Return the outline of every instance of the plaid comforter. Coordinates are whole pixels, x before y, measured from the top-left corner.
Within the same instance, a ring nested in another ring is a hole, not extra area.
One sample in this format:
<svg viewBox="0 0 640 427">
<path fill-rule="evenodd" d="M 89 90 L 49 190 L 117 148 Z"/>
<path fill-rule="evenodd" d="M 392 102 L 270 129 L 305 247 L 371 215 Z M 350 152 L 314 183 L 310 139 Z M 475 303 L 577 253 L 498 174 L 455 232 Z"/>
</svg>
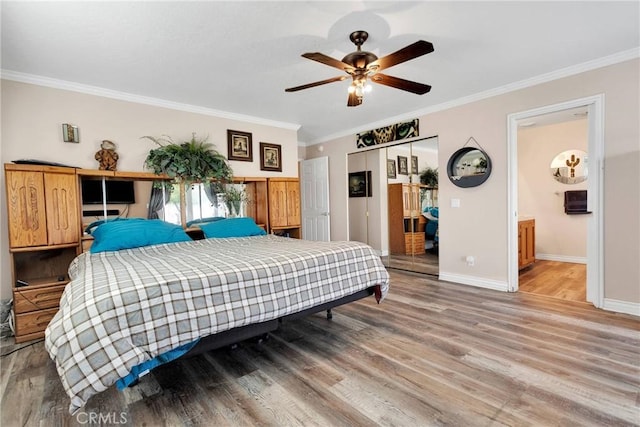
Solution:
<svg viewBox="0 0 640 427">
<path fill-rule="evenodd" d="M 93 395 L 106 389 L 128 374 L 133 367 L 169 350 L 202 337 L 232 328 L 273 319 L 343 297 L 376 284 L 381 284 L 383 298 L 388 290 L 389 276 L 376 253 L 369 246 L 356 242 L 315 242 L 269 236 L 204 240 L 150 246 L 113 252 L 83 253 L 74 260 L 69 268 L 70 281 L 60 301 L 60 309 L 45 331 L 45 346 L 56 365 L 64 387 L 71 399 L 70 412 L 75 413 Z"/>
</svg>

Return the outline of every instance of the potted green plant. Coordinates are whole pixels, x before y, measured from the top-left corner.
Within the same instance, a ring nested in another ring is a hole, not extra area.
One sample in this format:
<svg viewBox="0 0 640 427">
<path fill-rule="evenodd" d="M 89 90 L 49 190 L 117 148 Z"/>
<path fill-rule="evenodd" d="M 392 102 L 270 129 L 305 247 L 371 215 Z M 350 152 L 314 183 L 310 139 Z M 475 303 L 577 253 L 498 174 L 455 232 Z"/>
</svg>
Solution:
<svg viewBox="0 0 640 427">
<path fill-rule="evenodd" d="M 194 131 L 189 141 L 176 143 L 168 136 L 163 136 L 158 138 L 150 136 L 143 136 L 142 139 L 148 139 L 157 144 L 157 148 L 151 149 L 144 163 L 145 167 L 157 174 L 164 174 L 172 178 L 174 182 L 178 184 L 180 189 L 180 198 L 181 212 L 185 213 L 185 185 L 196 182 L 205 182 L 214 180 L 219 183 L 230 182 L 233 176 L 233 172 L 226 158 L 214 148 L 213 144 L 207 142 L 208 138 L 198 139 Z M 186 218 L 181 214 L 182 225 L 186 228 Z"/>
<path fill-rule="evenodd" d="M 421 171 L 420 176 L 420 183 L 429 187 L 438 188 L 438 172 L 437 168 L 427 167 Z"/>
</svg>

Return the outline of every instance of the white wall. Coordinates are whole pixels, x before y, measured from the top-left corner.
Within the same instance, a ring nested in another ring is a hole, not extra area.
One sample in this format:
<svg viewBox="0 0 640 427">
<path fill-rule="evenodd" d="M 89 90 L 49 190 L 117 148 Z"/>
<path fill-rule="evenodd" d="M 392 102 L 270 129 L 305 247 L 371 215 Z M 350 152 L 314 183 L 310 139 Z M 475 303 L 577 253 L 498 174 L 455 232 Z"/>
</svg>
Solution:
<svg viewBox="0 0 640 427">
<path fill-rule="evenodd" d="M 551 174 L 550 165 L 555 156 L 566 150 L 579 150 L 587 152 L 588 138 L 588 126 L 586 118 L 567 122 L 533 128 L 519 128 L 518 133 L 518 209 L 521 215 L 534 217 L 536 222 L 536 257 L 544 259 L 586 261 L 587 233 L 587 215 L 568 215 L 564 213 L 564 192 L 570 190 L 587 190 L 588 181 L 575 184 L 564 184 L 557 181 Z M 582 164 L 587 159 L 582 158 Z"/>
<path fill-rule="evenodd" d="M 118 170 L 129 171 L 142 171 L 145 158 L 154 144 L 150 141 L 139 137 L 146 135 L 156 136 L 169 135 L 177 142 L 190 139 L 192 131 L 201 137 L 209 136 L 208 142 L 213 143 L 216 149 L 227 156 L 227 129 L 252 132 L 253 148 L 253 162 L 230 162 L 236 176 L 258 177 L 273 176 L 297 177 L 298 148 L 296 131 L 282 128 L 174 110 L 74 92 L 11 81 L 1 80 L 1 118 L 2 122 L 0 158 L 3 164 L 19 159 L 34 158 L 85 168 L 96 169 L 98 164 L 94 157 L 104 139 L 114 141 L 119 155 Z M 11 298 L 11 280 L 8 245 L 6 210 L 6 192 L 2 189 L 0 199 L 1 221 L 0 225 L 1 241 L 0 298 Z M 259 142 L 268 142 L 282 145 L 283 173 L 260 171 L 259 152 Z M 79 126 L 80 144 L 63 142 L 61 128 L 62 123 L 70 123 Z M 4 172 L 0 179 L 0 186 L 4 189 Z"/>
<path fill-rule="evenodd" d="M 438 166 L 440 171 L 439 194 L 441 219 L 439 223 L 440 243 L 439 255 L 440 271 L 452 276 L 469 277 L 475 280 L 506 285 L 508 277 L 507 212 L 508 185 L 507 178 L 507 115 L 601 93 L 605 95 L 604 212 L 604 286 L 605 298 L 636 303 L 640 303 L 640 184 L 640 99 L 640 60 L 636 59 L 544 83 L 467 104 L 420 116 L 420 135 L 438 135 Z M 339 220 L 346 217 L 345 154 L 355 151 L 355 135 L 351 135 L 308 147 L 305 154 L 310 158 L 322 155 L 329 156 L 332 213 L 331 230 L 332 240 L 347 239 L 346 221 Z M 479 187 L 461 188 L 454 186 L 444 175 L 449 157 L 472 136 L 479 142 L 491 158 L 493 170 L 487 181 Z M 476 259 L 474 268 L 467 266 L 465 260 L 466 255 L 473 255 Z M 453 197 L 461 201 L 460 208 L 450 208 L 450 201 Z"/>
</svg>

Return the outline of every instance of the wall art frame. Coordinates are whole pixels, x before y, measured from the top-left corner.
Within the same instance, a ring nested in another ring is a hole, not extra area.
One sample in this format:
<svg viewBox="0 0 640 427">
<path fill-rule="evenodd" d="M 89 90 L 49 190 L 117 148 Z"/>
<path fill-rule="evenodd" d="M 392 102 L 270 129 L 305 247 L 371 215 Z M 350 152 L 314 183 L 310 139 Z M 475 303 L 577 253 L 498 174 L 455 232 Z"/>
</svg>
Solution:
<svg viewBox="0 0 640 427">
<path fill-rule="evenodd" d="M 62 133 L 64 142 L 78 143 L 80 142 L 79 135 L 79 130 L 77 126 L 70 124 L 64 123 L 66 124 L 62 124 Z"/>
<path fill-rule="evenodd" d="M 228 160 L 253 162 L 252 141 L 252 133 L 234 130 L 227 130 L 228 148 Z"/>
<path fill-rule="evenodd" d="M 372 197 L 372 175 L 371 171 L 359 171 L 349 173 L 348 186 L 348 191 L 349 197 Z"/>
<path fill-rule="evenodd" d="M 260 169 L 266 171 L 273 171 L 282 172 L 282 154 L 281 145 L 262 142 L 260 142 Z"/>
<path fill-rule="evenodd" d="M 394 179 L 397 177 L 396 172 L 396 161 L 392 159 L 387 159 L 387 178 L 391 178 Z"/>
<path fill-rule="evenodd" d="M 397 156 L 398 166 L 398 174 L 403 175 L 407 175 L 409 174 L 408 169 L 408 160 L 406 156 Z"/>
</svg>

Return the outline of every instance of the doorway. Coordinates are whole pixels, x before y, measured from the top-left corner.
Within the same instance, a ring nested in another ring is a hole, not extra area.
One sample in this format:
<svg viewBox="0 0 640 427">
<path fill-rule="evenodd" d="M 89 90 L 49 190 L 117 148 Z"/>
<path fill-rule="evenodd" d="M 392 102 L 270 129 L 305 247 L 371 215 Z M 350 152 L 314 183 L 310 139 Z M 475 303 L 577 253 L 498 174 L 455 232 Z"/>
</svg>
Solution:
<svg viewBox="0 0 640 427">
<path fill-rule="evenodd" d="M 509 219 L 508 223 L 509 249 L 509 275 L 508 290 L 514 292 L 519 289 L 519 275 L 518 248 L 519 217 L 527 212 L 519 212 L 518 149 L 518 125 L 542 116 L 556 114 L 567 110 L 582 109 L 587 113 L 587 128 L 588 178 L 586 182 L 588 215 L 586 215 L 586 300 L 597 307 L 601 307 L 603 303 L 603 283 L 602 274 L 603 270 L 602 225 L 602 164 L 604 145 L 603 116 L 603 95 L 598 95 L 508 115 L 508 172 L 509 192 L 508 199 Z"/>
<path fill-rule="evenodd" d="M 566 198 L 587 193 L 587 182 L 589 169 L 587 107 L 583 106 L 533 117 L 518 121 L 518 174 L 519 286 L 519 291 L 586 303 L 586 288 L 587 212 L 580 209 L 565 209 Z M 523 240 L 533 239 L 535 246 L 530 260 L 527 253 L 523 254 Z"/>
</svg>

